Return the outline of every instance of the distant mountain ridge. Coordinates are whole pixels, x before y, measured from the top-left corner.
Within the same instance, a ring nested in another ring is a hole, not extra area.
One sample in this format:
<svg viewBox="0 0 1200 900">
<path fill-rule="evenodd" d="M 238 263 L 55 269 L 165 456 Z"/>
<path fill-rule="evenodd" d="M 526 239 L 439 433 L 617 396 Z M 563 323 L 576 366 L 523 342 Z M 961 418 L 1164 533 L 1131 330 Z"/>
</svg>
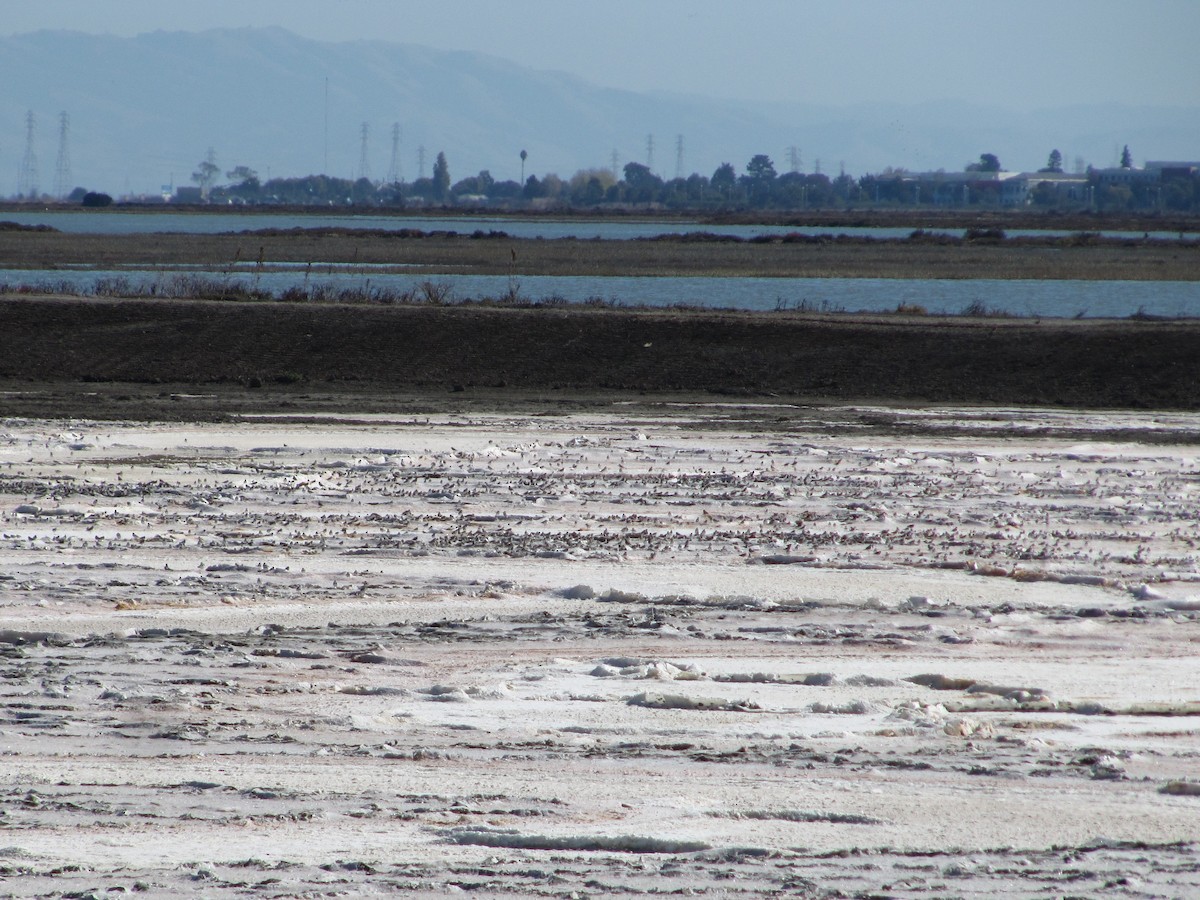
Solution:
<svg viewBox="0 0 1200 900">
<path fill-rule="evenodd" d="M 391 166 L 393 122 L 401 125 L 400 174 L 406 181 L 418 177 L 418 148 L 425 147 L 425 175 L 439 150 L 446 153 L 455 180 L 487 168 L 499 180 L 520 178 L 520 150 L 528 151 L 525 174 L 557 173 L 566 179 L 578 169 L 604 167 L 648 160 L 648 135 L 654 135 L 653 169 L 667 179 L 677 171 L 677 136 L 683 136 L 683 171 L 710 174 L 723 161 L 741 171 L 754 153 L 767 153 L 781 173 L 789 168 L 789 147 L 799 148 L 802 170 L 836 173 L 842 161 L 853 176 L 890 167 L 955 170 L 991 151 L 1011 170 L 1043 166 L 1051 148 L 1061 149 L 1069 169 L 1076 156 L 1098 166 L 1111 165 L 1120 147 L 1129 144 L 1136 158 L 1200 158 L 1200 109 L 1097 106 L 1015 113 L 996 105 L 941 103 L 906 106 L 737 103 L 700 97 L 623 91 L 600 87 L 568 74 L 535 70 L 498 57 L 380 41 L 330 43 L 301 38 L 281 28 L 155 33 L 126 38 L 47 30 L 0 39 L 0 195 L 15 194 L 25 155 L 25 115 L 31 109 L 37 117 L 35 147 L 39 188 L 49 193 L 56 182 L 60 111 L 69 113 L 70 183 L 117 194 L 151 192 L 166 184 L 185 185 L 211 146 L 222 172 L 246 164 L 264 177 L 319 173 L 355 178 L 360 172 L 362 123 L 368 123 L 368 175 L 381 181 Z"/>
</svg>

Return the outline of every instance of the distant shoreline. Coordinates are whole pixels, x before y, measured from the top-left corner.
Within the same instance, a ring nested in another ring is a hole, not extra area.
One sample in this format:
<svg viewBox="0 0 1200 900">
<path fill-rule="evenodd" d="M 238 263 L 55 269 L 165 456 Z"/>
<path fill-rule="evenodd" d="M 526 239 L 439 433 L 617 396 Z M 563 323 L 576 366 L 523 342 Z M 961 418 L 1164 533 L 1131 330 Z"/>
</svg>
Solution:
<svg viewBox="0 0 1200 900">
<path fill-rule="evenodd" d="M 912 209 L 862 208 L 791 210 L 673 210 L 633 206 L 577 208 L 523 209 L 483 206 L 424 207 L 253 205 L 118 203 L 97 210 L 63 203 L 35 203 L 0 201 L 0 219 L 5 212 L 77 212 L 86 214 L 124 212 L 131 214 L 260 215 L 346 215 L 370 217 L 559 219 L 566 220 L 631 220 L 808 227 L 991 228 L 1081 231 L 1136 231 L 1200 232 L 1200 216 L 1158 213 L 1142 214 L 1010 210 Z"/>
</svg>

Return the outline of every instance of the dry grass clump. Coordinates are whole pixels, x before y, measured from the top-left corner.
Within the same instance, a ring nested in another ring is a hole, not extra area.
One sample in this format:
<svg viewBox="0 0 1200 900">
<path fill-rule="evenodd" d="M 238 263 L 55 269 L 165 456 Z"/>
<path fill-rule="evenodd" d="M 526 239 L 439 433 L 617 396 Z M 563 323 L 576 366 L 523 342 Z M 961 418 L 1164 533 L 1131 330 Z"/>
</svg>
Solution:
<svg viewBox="0 0 1200 900">
<path fill-rule="evenodd" d="M 975 318 L 1014 318 L 1015 314 L 999 308 L 989 306 L 981 300 L 976 299 L 962 309 L 959 314 L 964 317 Z"/>
</svg>

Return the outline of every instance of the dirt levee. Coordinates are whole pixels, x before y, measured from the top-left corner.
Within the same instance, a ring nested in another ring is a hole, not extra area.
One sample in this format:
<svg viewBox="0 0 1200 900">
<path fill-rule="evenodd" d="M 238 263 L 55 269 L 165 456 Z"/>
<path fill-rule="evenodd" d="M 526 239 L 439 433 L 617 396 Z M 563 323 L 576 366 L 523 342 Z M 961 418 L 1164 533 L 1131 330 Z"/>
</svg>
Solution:
<svg viewBox="0 0 1200 900">
<path fill-rule="evenodd" d="M 1195 408 L 1200 404 L 1200 323 L 1153 321 L 1066 321 L 561 308 L 494 308 L 474 306 L 355 306 L 56 298 L 5 298 L 0 301 L 0 377 L 55 382 L 310 384 L 456 390 L 478 388 L 765 393 L 814 398 L 1040 404 L 1075 406 Z"/>
</svg>

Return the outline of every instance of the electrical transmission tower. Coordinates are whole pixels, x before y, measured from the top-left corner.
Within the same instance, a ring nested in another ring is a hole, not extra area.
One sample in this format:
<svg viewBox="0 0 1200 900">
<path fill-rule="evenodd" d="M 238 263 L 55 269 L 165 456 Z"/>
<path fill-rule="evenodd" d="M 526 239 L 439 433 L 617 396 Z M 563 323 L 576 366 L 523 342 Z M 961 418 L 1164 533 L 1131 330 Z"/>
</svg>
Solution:
<svg viewBox="0 0 1200 900">
<path fill-rule="evenodd" d="M 646 148 L 647 156 L 647 168 L 653 173 L 654 161 L 654 137 L 652 133 L 647 136 Z"/>
<path fill-rule="evenodd" d="M 361 124 L 361 143 L 359 163 L 357 175 L 358 179 L 370 179 L 370 169 L 368 159 L 369 125 L 366 121 Z"/>
<path fill-rule="evenodd" d="M 614 182 L 620 181 L 619 158 L 618 150 L 614 148 L 611 154 L 611 166 Z"/>
<path fill-rule="evenodd" d="M 400 149 L 401 129 L 399 122 L 393 124 L 392 131 L 392 144 L 390 165 L 387 175 L 387 181 L 394 184 L 400 182 L 402 178 L 399 150 Z"/>
<path fill-rule="evenodd" d="M 790 166 L 791 173 L 800 173 L 802 162 L 800 150 L 797 146 L 790 146 L 788 149 L 788 154 Z"/>
<path fill-rule="evenodd" d="M 27 132 L 26 145 L 20 171 L 18 189 L 19 196 L 30 199 L 34 198 L 38 191 L 38 169 L 35 148 L 35 140 L 36 120 L 35 115 L 31 109 L 26 115 L 26 126 Z"/>
<path fill-rule="evenodd" d="M 54 186 L 54 196 L 64 200 L 71 189 L 71 167 L 68 142 L 70 123 L 68 114 L 64 111 L 60 113 L 59 143 Z"/>
<path fill-rule="evenodd" d="M 684 136 L 681 134 L 677 136 L 676 149 L 675 178 L 681 180 L 684 176 Z"/>
<path fill-rule="evenodd" d="M 423 179 L 425 176 L 426 150 L 423 144 L 418 147 L 418 175 L 419 179 Z"/>
</svg>

